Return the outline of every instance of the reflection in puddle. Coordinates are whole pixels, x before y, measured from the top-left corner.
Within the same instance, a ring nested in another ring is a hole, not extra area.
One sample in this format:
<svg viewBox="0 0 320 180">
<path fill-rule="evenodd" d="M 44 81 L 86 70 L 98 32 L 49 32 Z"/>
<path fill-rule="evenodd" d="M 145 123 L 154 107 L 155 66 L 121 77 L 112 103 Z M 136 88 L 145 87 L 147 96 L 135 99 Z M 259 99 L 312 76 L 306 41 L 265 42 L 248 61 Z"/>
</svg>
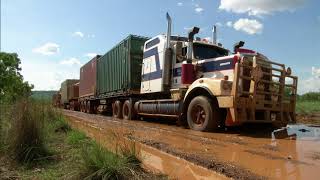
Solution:
<svg viewBox="0 0 320 180">
<path fill-rule="evenodd" d="M 313 140 L 320 140 L 320 127 L 307 126 L 302 124 L 297 124 L 295 125 L 288 125 L 287 127 L 280 129 L 278 129 L 272 132 L 272 139 L 282 139 L 287 138 L 294 139 Z"/>
</svg>

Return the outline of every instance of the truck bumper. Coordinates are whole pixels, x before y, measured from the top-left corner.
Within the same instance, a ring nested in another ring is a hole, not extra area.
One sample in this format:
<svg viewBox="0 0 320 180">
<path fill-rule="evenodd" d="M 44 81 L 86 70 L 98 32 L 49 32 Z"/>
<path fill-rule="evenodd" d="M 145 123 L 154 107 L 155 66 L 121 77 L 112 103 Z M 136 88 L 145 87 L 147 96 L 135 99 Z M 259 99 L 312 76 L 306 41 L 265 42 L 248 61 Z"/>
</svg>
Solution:
<svg viewBox="0 0 320 180">
<path fill-rule="evenodd" d="M 226 108 L 228 112 L 227 114 L 226 121 L 225 120 L 227 126 L 238 125 L 248 122 L 253 123 L 277 123 L 286 124 L 290 122 L 296 122 L 295 108 L 295 104 L 288 101 L 283 102 L 280 104 L 276 102 L 268 101 L 258 101 L 248 97 L 238 97 L 236 98 L 232 96 L 224 96 L 222 97 L 217 97 L 218 102 L 220 108 Z"/>
</svg>

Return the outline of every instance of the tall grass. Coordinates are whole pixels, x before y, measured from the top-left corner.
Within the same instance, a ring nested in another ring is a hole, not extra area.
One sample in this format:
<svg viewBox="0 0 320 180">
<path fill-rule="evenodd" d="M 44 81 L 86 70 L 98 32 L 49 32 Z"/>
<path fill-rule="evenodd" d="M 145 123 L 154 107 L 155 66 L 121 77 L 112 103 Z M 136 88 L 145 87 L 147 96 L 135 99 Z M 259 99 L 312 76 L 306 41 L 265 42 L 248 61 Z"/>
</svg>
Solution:
<svg viewBox="0 0 320 180">
<path fill-rule="evenodd" d="M 9 132 L 11 139 L 9 143 L 9 147 L 15 158 L 18 162 L 25 164 L 29 164 L 34 163 L 40 160 L 44 159 L 50 155 L 50 154 L 45 144 L 44 122 L 45 120 L 45 108 L 46 108 L 44 104 L 28 100 L 24 100 L 14 105 L 11 122 L 11 128 Z"/>
<path fill-rule="evenodd" d="M 5 150 L 7 146 L 7 142 L 6 142 L 8 135 L 8 129 L 10 128 L 10 124 L 8 120 L 10 116 L 10 112 L 12 107 L 9 105 L 4 104 L 0 104 L 0 152 L 1 152 Z"/>
<path fill-rule="evenodd" d="M 94 142 L 91 143 L 93 144 L 84 148 L 83 147 L 82 156 L 89 175 L 84 179 L 134 179 L 138 176 L 138 172 L 141 171 L 140 163 L 135 156 L 123 154 L 117 154 L 110 151 L 104 148 L 100 145 Z"/>
<path fill-rule="evenodd" d="M 69 144 L 77 146 L 82 144 L 83 143 L 87 143 L 85 142 L 87 139 L 86 135 L 82 132 L 75 130 L 71 130 L 73 131 L 69 131 L 68 134 L 68 135 L 66 139 L 68 143 Z"/>
</svg>

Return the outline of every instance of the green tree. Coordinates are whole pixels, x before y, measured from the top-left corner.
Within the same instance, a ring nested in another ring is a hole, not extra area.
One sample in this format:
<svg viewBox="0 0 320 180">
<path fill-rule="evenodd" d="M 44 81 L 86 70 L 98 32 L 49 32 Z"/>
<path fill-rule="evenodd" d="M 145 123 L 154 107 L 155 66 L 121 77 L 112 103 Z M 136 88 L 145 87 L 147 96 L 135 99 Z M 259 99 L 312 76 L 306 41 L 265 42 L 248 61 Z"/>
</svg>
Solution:
<svg viewBox="0 0 320 180">
<path fill-rule="evenodd" d="M 11 102 L 15 101 L 19 98 L 29 96 L 31 95 L 31 90 L 33 89 L 33 85 L 31 85 L 27 82 L 23 80 L 23 76 L 20 73 L 21 69 L 20 67 L 21 61 L 16 53 L 10 53 L 0 52 L 0 103 Z"/>
</svg>

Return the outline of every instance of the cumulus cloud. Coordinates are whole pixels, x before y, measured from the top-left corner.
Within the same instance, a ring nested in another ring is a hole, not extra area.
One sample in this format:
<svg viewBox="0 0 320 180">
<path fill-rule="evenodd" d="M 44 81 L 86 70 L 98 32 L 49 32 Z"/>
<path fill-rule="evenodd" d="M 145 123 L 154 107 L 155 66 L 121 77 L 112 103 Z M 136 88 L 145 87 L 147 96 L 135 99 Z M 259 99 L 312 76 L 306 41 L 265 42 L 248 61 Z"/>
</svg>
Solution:
<svg viewBox="0 0 320 180">
<path fill-rule="evenodd" d="M 179 6 L 183 6 L 183 3 L 182 2 L 178 2 L 177 5 Z"/>
<path fill-rule="evenodd" d="M 262 33 L 263 28 L 263 24 L 258 21 L 254 19 L 241 18 L 233 24 L 233 28 L 238 31 L 242 31 L 246 33 L 251 35 L 255 34 L 259 34 Z"/>
<path fill-rule="evenodd" d="M 298 92 L 299 94 L 303 94 L 309 92 L 319 92 L 320 90 L 320 68 L 312 67 L 311 70 L 311 76 L 307 77 L 308 78 L 299 79 L 298 86 Z"/>
<path fill-rule="evenodd" d="M 88 53 L 84 55 L 86 56 L 84 57 L 87 57 L 91 59 L 92 58 L 96 56 L 98 54 L 96 53 Z"/>
<path fill-rule="evenodd" d="M 240 13 L 247 13 L 250 15 L 258 16 L 271 14 L 275 12 L 291 11 L 292 12 L 293 11 L 304 4 L 307 0 L 255 0 L 221 0 L 220 4 L 219 9 L 224 10 L 229 12 Z"/>
<path fill-rule="evenodd" d="M 83 38 L 84 37 L 84 33 L 80 32 L 81 31 L 77 31 L 73 33 L 72 36 L 77 37 Z"/>
<path fill-rule="evenodd" d="M 226 26 L 230 27 L 234 26 L 233 25 L 232 21 L 227 21 L 226 24 Z"/>
<path fill-rule="evenodd" d="M 217 25 L 215 26 L 221 27 L 224 25 L 220 22 L 218 22 L 214 24 Z"/>
<path fill-rule="evenodd" d="M 194 8 L 195 12 L 199 14 L 203 12 L 205 10 L 201 7 L 200 6 L 199 4 L 194 4 L 195 8 L 195 10 Z"/>
<path fill-rule="evenodd" d="M 312 75 L 318 78 L 319 78 L 320 81 L 320 68 L 312 67 Z"/>
<path fill-rule="evenodd" d="M 71 66 L 76 65 L 80 66 L 83 64 L 76 58 L 71 58 L 64 60 L 60 62 L 60 64 L 65 65 Z"/>
<path fill-rule="evenodd" d="M 33 49 L 32 51 L 35 53 L 37 53 L 45 55 L 50 55 L 57 54 L 59 52 L 60 48 L 59 48 L 60 46 L 58 44 L 49 42 L 39 47 Z"/>
<path fill-rule="evenodd" d="M 196 7 L 195 10 L 197 13 L 200 13 L 204 11 L 204 9 L 200 7 Z"/>
</svg>

